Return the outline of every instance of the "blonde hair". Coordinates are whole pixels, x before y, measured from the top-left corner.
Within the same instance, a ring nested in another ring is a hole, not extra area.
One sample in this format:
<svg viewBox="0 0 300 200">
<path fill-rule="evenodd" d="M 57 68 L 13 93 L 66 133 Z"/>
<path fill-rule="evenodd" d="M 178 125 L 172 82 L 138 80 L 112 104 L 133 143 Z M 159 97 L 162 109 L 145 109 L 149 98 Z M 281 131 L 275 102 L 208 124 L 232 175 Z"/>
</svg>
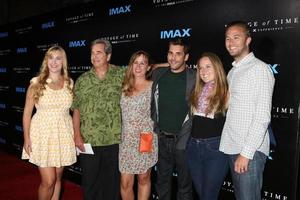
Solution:
<svg viewBox="0 0 300 200">
<path fill-rule="evenodd" d="M 60 52 L 62 55 L 62 61 L 63 59 L 61 74 L 63 78 L 65 82 L 66 80 L 67 88 L 72 95 L 73 97 L 73 90 L 72 92 L 73 82 L 69 76 L 68 69 L 68 64 L 66 55 L 65 51 L 62 47 L 58 46 L 54 46 L 49 48 L 45 54 L 40 70 L 40 71 L 36 79 L 36 83 L 32 84 L 33 94 L 33 98 L 35 102 L 38 102 L 40 97 L 43 96 L 43 92 L 45 89 L 45 85 L 47 84 L 46 80 L 49 78 L 49 74 L 48 61 L 49 57 L 52 56 L 53 52 Z"/>
<path fill-rule="evenodd" d="M 214 81 L 215 85 L 213 90 L 207 99 L 209 103 L 205 113 L 207 115 L 211 113 L 216 113 L 220 112 L 224 114 L 225 114 L 227 107 L 228 83 L 227 85 L 226 75 L 224 70 L 223 65 L 220 59 L 216 54 L 210 52 L 206 52 L 202 54 L 198 60 L 197 64 L 197 68 L 196 81 L 195 87 L 191 95 L 190 99 L 192 110 L 193 110 L 197 109 L 198 105 L 198 100 L 205 84 L 202 80 L 201 80 L 199 71 L 200 71 L 199 67 L 199 63 L 202 58 L 206 57 L 211 61 L 213 68 L 215 72 L 215 79 Z"/>
<path fill-rule="evenodd" d="M 133 54 L 130 59 L 128 66 L 122 86 L 122 92 L 126 95 L 124 96 L 128 96 L 132 95 L 133 92 L 135 88 L 134 87 L 134 81 L 135 81 L 133 73 L 133 64 L 134 62 L 137 58 L 138 57 L 142 55 L 146 60 L 148 65 L 152 68 L 150 64 L 150 56 L 147 52 L 143 51 L 138 51 L 134 53 Z M 148 79 L 150 78 L 151 70 L 148 70 L 146 74 L 146 79 Z"/>
</svg>

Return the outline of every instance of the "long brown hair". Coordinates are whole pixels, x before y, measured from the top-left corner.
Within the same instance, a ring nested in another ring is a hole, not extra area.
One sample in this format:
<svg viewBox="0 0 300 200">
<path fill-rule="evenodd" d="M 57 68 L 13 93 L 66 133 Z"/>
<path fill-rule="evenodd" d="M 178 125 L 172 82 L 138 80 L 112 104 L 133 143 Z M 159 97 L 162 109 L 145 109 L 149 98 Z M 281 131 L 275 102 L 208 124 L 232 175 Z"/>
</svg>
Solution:
<svg viewBox="0 0 300 200">
<path fill-rule="evenodd" d="M 49 74 L 48 61 L 49 57 L 52 56 L 53 52 L 57 51 L 61 53 L 63 61 L 62 65 L 61 76 L 62 74 L 64 80 L 67 84 L 67 88 L 72 95 L 73 97 L 73 93 L 72 89 L 73 83 L 70 77 L 69 78 L 68 68 L 68 64 L 66 54 L 63 48 L 59 46 L 54 46 L 49 48 L 45 54 L 40 70 L 40 71 L 37 77 L 37 82 L 32 85 L 33 93 L 33 97 L 35 102 L 38 102 L 39 98 L 43 96 L 43 92 L 45 89 L 45 85 L 47 84 L 46 80 L 49 78 Z"/>
<path fill-rule="evenodd" d="M 149 80 L 152 68 L 150 64 L 150 55 L 146 52 L 141 50 L 132 54 L 132 55 L 129 61 L 128 67 L 122 86 L 122 92 L 127 96 L 133 95 L 132 94 L 135 88 L 134 87 L 134 80 L 135 82 L 133 71 L 133 64 L 134 62 L 137 58 L 138 57 L 142 55 L 146 59 L 147 63 L 150 67 L 150 69 L 146 74 L 146 79 Z"/>
<path fill-rule="evenodd" d="M 223 65 L 220 59 L 216 54 L 210 52 L 206 52 L 202 54 L 198 60 L 197 65 L 196 83 L 193 91 L 190 98 L 192 109 L 197 109 L 198 105 L 198 100 L 205 84 L 202 80 L 201 81 L 199 70 L 200 72 L 199 66 L 200 60 L 205 57 L 206 57 L 211 61 L 213 68 L 215 72 L 215 79 L 214 81 L 215 85 L 213 90 L 210 95 L 209 94 L 208 101 L 209 103 L 205 113 L 207 115 L 211 113 L 219 113 L 217 112 L 225 113 L 225 112 L 227 108 L 227 104 L 228 86 L 225 72 L 223 66 Z"/>
</svg>

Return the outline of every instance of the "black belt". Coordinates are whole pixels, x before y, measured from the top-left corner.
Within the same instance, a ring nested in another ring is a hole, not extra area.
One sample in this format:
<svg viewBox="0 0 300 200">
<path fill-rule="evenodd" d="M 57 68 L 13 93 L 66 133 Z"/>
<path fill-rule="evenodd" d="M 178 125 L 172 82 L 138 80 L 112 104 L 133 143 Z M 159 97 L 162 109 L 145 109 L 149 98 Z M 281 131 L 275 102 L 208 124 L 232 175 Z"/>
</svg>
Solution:
<svg viewBox="0 0 300 200">
<path fill-rule="evenodd" d="M 160 131 L 160 134 L 165 137 L 168 138 L 176 139 L 178 136 L 178 134 L 166 132 L 164 131 Z"/>
</svg>

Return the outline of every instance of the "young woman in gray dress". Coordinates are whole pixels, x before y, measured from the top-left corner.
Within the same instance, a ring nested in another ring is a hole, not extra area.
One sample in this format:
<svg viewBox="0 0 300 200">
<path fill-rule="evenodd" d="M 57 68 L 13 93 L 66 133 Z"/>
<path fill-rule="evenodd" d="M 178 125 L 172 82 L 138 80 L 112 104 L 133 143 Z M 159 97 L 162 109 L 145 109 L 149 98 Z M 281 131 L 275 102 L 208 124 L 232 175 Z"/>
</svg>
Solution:
<svg viewBox="0 0 300 200">
<path fill-rule="evenodd" d="M 151 192 L 151 167 L 156 164 L 158 155 L 157 140 L 156 134 L 153 134 L 152 151 L 147 153 L 142 153 L 139 151 L 140 137 L 141 132 L 153 132 L 153 121 L 151 120 L 150 113 L 151 92 L 152 82 L 148 79 L 148 75 L 151 69 L 149 62 L 149 54 L 143 51 L 138 51 L 131 56 L 123 84 L 121 101 L 122 121 L 122 143 L 120 144 L 119 155 L 119 167 L 121 174 L 121 195 L 123 200 L 134 200 L 134 194 L 133 190 L 134 180 L 134 176 L 137 175 L 138 185 L 138 200 L 148 200 Z"/>
</svg>

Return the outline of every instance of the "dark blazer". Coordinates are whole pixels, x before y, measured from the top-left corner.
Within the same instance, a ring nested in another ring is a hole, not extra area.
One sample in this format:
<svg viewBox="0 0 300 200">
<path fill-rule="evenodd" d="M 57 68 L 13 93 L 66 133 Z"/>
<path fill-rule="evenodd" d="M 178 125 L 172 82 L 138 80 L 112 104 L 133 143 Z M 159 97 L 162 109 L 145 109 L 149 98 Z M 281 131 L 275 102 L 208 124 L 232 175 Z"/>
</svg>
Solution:
<svg viewBox="0 0 300 200">
<path fill-rule="evenodd" d="M 158 119 L 159 115 L 158 110 L 158 106 L 157 108 L 159 98 L 158 83 L 159 79 L 167 72 L 170 71 L 170 67 L 164 68 L 158 68 L 157 69 L 153 71 L 152 76 L 153 84 L 152 84 L 151 105 L 151 117 L 154 122 L 154 132 L 158 134 L 160 129 L 158 126 Z M 185 149 L 187 141 L 190 135 L 191 128 L 192 122 L 192 117 L 188 111 L 187 116 L 188 114 L 188 119 L 183 122 L 182 127 L 178 135 L 176 146 L 177 149 Z M 194 89 L 196 76 L 196 71 L 192 69 L 187 69 L 186 72 L 186 94 L 185 99 L 188 105 L 189 105 L 189 100 L 192 90 Z"/>
</svg>

